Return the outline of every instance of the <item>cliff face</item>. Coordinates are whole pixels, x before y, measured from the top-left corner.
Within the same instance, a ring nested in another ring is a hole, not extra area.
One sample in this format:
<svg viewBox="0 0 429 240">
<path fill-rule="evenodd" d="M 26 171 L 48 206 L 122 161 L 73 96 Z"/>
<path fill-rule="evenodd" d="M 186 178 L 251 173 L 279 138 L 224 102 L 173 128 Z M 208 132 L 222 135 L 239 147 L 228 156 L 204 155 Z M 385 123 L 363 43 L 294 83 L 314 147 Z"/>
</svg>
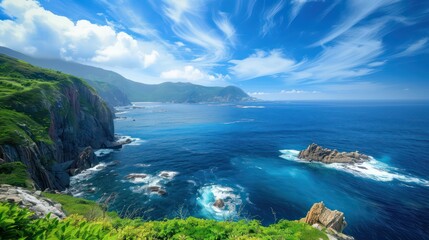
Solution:
<svg viewBox="0 0 429 240">
<path fill-rule="evenodd" d="M 48 188 L 62 190 L 68 185 L 68 178 L 63 173 L 71 165 L 79 163 L 79 154 L 86 147 L 100 148 L 114 140 L 113 114 L 100 97 L 83 81 L 75 77 L 34 67 L 7 57 L 0 56 L 0 85 L 10 91 L 0 92 L 0 107 L 3 117 L 0 121 L 0 127 L 5 130 L 0 138 L 0 157 L 7 162 L 20 161 L 26 165 L 31 176 L 38 188 L 43 189 Z"/>
</svg>

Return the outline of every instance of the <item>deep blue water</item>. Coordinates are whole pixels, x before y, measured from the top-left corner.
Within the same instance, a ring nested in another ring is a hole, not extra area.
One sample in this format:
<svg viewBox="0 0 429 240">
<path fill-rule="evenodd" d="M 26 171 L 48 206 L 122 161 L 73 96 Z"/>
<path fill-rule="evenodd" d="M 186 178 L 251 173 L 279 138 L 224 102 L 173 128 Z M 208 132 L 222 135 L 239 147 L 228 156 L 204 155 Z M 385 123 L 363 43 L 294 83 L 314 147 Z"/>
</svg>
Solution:
<svg viewBox="0 0 429 240">
<path fill-rule="evenodd" d="M 120 150 L 100 158 L 102 162 L 121 161 L 117 166 L 103 166 L 88 175 L 81 175 L 74 179 L 74 193 L 90 199 L 98 199 L 104 194 L 114 192 L 118 194 L 110 209 L 125 213 L 124 206 L 129 206 L 128 213 L 135 210 L 146 219 L 162 219 L 166 217 L 176 217 L 180 209 L 192 216 L 217 219 L 256 218 L 266 224 L 274 223 L 273 211 L 277 218 L 301 219 L 315 202 L 323 201 L 330 209 L 337 209 L 344 212 L 348 223 L 345 233 L 353 235 L 357 239 L 429 239 L 429 103 L 363 102 L 261 102 L 245 104 L 251 108 L 234 105 L 199 105 L 144 103 L 136 104 L 145 108 L 123 109 L 115 123 L 115 129 L 118 134 L 140 139 Z M 361 168 L 349 169 L 339 165 L 326 166 L 316 163 L 304 163 L 296 160 L 294 154 L 313 142 L 342 151 L 359 151 L 373 157 L 372 161 Z M 146 186 L 161 186 L 168 193 L 164 196 L 148 193 Z M 224 198 L 227 210 L 218 212 L 212 205 L 216 198 Z M 148 177 L 131 181 L 124 178 L 131 173 L 146 173 Z M 171 171 L 171 179 L 157 176 L 163 171 Z M 87 192 L 90 187 L 96 192 Z"/>
</svg>

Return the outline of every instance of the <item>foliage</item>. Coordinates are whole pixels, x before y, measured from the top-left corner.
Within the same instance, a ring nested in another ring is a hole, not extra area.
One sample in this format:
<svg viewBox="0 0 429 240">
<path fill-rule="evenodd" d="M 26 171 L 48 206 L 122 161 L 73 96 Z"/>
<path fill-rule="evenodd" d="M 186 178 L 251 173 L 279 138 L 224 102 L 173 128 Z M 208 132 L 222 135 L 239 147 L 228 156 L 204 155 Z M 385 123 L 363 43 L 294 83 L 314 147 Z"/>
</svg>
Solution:
<svg viewBox="0 0 429 240">
<path fill-rule="evenodd" d="M 0 184 L 6 184 L 27 188 L 31 188 L 32 186 L 32 182 L 28 175 L 27 171 L 26 170 L 26 166 L 20 162 L 10 162 L 12 163 L 8 163 L 0 164 Z"/>
<path fill-rule="evenodd" d="M 66 214 L 69 215 L 75 214 L 83 216 L 88 219 L 102 218 L 103 214 L 103 209 L 95 202 L 88 200 L 74 197 L 69 195 L 63 194 L 43 193 L 43 196 L 51 199 L 61 204 Z"/>
<path fill-rule="evenodd" d="M 58 108 L 65 116 L 70 107 L 60 103 L 66 103 L 70 102 L 66 95 L 63 91 L 79 86 L 88 88 L 90 92 L 95 92 L 89 85 L 80 79 L 73 76 L 64 74 L 56 71 L 35 67 L 27 63 L 0 54 L 0 130 L 0 145 L 6 144 L 15 145 L 28 145 L 34 142 L 43 142 L 49 144 L 53 144 L 48 134 L 48 130 L 51 123 L 51 118 L 50 111 L 54 108 Z M 86 100 L 80 100 L 85 106 L 90 105 Z M 93 108 L 88 108 L 89 112 Z"/>
<path fill-rule="evenodd" d="M 152 221 L 144 222 L 139 220 L 121 219 L 115 219 L 115 222 L 108 218 L 99 218 L 90 221 L 79 215 L 72 215 L 63 220 L 52 219 L 48 217 L 35 220 L 31 219 L 29 211 L 7 203 L 0 203 L 0 239 L 214 239 L 212 240 L 221 239 L 328 239 L 325 234 L 304 223 L 282 220 L 278 223 L 265 227 L 255 220 L 248 222 L 243 220 L 238 222 L 220 222 L 213 220 L 209 220 L 199 219 L 191 217 L 186 219 L 175 219 L 160 221 Z M 123 223 L 117 225 L 118 221 Z"/>
</svg>

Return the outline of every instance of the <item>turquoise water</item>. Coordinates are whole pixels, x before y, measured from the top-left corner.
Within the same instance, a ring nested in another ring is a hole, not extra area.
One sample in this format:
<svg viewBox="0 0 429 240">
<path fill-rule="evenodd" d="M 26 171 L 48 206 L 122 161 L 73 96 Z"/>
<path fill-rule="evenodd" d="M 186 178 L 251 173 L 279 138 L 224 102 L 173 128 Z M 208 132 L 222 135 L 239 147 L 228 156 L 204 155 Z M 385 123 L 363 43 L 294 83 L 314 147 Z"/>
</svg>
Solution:
<svg viewBox="0 0 429 240">
<path fill-rule="evenodd" d="M 313 203 L 323 201 L 329 208 L 344 211 L 348 225 L 344 232 L 360 239 L 429 239 L 429 156 L 429 103 L 369 102 L 321 102 L 260 102 L 241 105 L 212 105 L 208 104 L 192 105 L 148 103 L 136 103 L 137 108 L 121 108 L 115 123 L 116 132 L 121 135 L 133 137 L 134 142 L 120 150 L 105 154 L 98 158 L 102 164 L 72 179 L 74 195 L 96 200 L 106 194 L 114 192 L 118 195 L 111 208 L 125 215 L 132 213 L 148 219 L 160 219 L 185 215 L 222 220 L 249 218 L 259 219 L 264 224 L 274 223 L 275 218 L 298 219 L 304 217 Z M 296 157 L 297 152 L 313 142 L 342 151 L 359 151 L 372 157 L 371 161 L 360 166 L 325 165 L 301 162 Z M 224 211 L 213 207 L 213 202 L 219 198 L 223 199 L 226 204 Z M 162 196 L 149 190 L 148 186 L 158 186 L 168 193 Z M 143 173 L 148 175 L 144 178 L 125 179 L 129 173 Z M 116 160 L 119 164 L 109 164 Z"/>
</svg>

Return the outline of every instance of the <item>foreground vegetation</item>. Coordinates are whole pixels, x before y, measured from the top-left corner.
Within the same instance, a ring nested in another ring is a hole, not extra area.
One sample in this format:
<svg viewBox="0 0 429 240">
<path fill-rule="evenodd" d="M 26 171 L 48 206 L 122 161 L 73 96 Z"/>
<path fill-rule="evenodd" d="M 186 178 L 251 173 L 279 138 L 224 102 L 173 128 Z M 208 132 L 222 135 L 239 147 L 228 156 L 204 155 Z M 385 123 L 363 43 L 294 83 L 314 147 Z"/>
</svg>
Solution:
<svg viewBox="0 0 429 240">
<path fill-rule="evenodd" d="M 27 210 L 8 203 L 0 203 L 0 239 L 327 239 L 326 235 L 306 224 L 293 221 L 282 220 L 267 227 L 262 226 L 258 221 L 220 222 L 213 220 L 204 220 L 191 217 L 186 219 L 174 219 L 162 221 L 150 221 L 144 222 L 140 220 L 122 219 L 100 218 L 92 220 L 88 220 L 82 216 L 78 215 L 72 215 L 63 220 L 56 219 L 47 217 L 42 219 L 35 219 L 31 218 L 32 213 Z"/>
</svg>

